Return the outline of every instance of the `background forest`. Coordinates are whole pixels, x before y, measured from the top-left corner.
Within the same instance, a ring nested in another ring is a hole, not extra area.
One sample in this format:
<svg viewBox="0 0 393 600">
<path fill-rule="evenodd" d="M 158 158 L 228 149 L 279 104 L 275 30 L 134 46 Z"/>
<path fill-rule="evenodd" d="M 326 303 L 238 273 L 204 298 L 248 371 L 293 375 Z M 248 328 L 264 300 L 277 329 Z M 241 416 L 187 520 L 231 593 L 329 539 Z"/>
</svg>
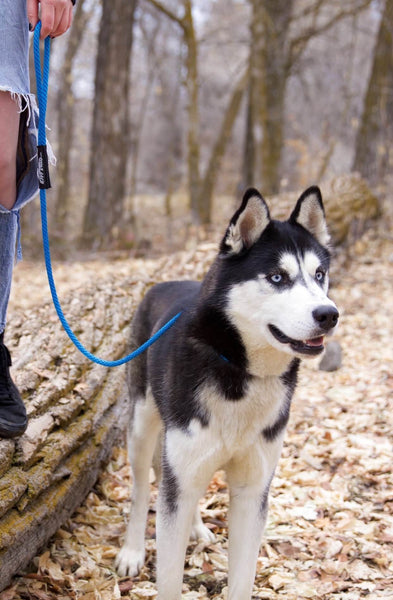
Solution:
<svg viewBox="0 0 393 600">
<path fill-rule="evenodd" d="M 72 30 L 52 45 L 48 126 L 59 164 L 52 175 L 54 190 L 50 193 L 51 231 L 57 238 L 57 250 L 81 246 L 90 250 L 128 248 L 143 253 L 172 240 L 169 250 L 184 245 L 190 225 L 210 225 L 214 219 L 213 197 L 231 213 L 240 194 L 248 186 L 257 186 L 265 196 L 302 188 L 353 172 L 359 172 L 377 193 L 387 184 L 392 161 L 393 97 L 393 0 L 135 0 L 78 0 Z M 25 238 L 39 240 L 38 212 L 34 205 L 25 211 Z M 157 215 L 166 218 L 166 228 L 154 220 Z"/>
</svg>

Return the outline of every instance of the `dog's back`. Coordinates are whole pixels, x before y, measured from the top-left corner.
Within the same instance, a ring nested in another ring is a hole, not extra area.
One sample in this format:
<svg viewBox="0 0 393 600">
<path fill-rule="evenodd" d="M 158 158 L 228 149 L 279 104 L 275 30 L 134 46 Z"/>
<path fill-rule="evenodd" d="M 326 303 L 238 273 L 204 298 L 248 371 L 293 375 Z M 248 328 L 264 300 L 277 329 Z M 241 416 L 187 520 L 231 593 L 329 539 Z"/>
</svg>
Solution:
<svg viewBox="0 0 393 600">
<path fill-rule="evenodd" d="M 154 285 L 146 294 L 136 312 L 132 322 L 129 348 L 131 352 L 138 348 L 147 340 L 171 318 L 179 312 L 189 309 L 194 305 L 201 283 L 194 281 L 170 281 Z M 147 370 L 148 352 L 144 352 L 128 363 L 126 369 L 128 386 L 131 402 L 145 396 L 148 382 Z M 162 353 L 167 355 L 174 341 L 178 330 L 175 324 L 166 334 L 155 343 L 155 349 L 162 348 Z"/>
</svg>

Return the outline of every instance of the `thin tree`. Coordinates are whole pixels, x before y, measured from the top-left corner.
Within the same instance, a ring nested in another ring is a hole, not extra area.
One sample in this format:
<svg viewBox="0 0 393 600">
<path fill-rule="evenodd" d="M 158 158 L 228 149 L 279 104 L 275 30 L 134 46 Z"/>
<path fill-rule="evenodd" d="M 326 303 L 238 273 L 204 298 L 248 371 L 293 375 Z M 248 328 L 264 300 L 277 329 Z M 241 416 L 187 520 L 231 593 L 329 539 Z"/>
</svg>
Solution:
<svg viewBox="0 0 393 600">
<path fill-rule="evenodd" d="M 269 193 L 277 192 L 279 177 L 278 173 L 283 142 L 285 87 L 288 75 L 289 30 L 294 0 L 252 0 L 249 95 L 247 125 L 247 142 L 245 174 L 249 182 Z"/>
<path fill-rule="evenodd" d="M 103 0 L 96 66 L 95 93 L 91 142 L 90 175 L 88 203 L 84 217 L 82 240 L 83 247 L 98 248 L 114 239 L 116 227 L 121 221 L 126 190 L 127 151 L 129 147 L 129 93 L 130 65 L 133 36 L 133 25 L 137 0 Z"/>
<path fill-rule="evenodd" d="M 76 6 L 72 27 L 68 36 L 68 41 L 59 83 L 57 97 L 58 125 L 58 160 L 56 172 L 56 185 L 57 191 L 55 215 L 58 231 L 65 231 L 67 215 L 69 211 L 70 191 L 70 159 L 74 129 L 74 108 L 75 100 L 72 87 L 72 72 L 74 61 L 88 21 L 92 12 L 84 9 L 84 0 L 79 0 Z"/>
<path fill-rule="evenodd" d="M 393 134 L 393 0 L 386 0 L 381 20 L 373 57 L 373 62 L 369 79 L 360 126 L 357 134 L 355 156 L 353 166 L 353 170 L 360 172 L 373 185 L 377 184 L 392 169 L 393 159 L 392 139 Z"/>
</svg>

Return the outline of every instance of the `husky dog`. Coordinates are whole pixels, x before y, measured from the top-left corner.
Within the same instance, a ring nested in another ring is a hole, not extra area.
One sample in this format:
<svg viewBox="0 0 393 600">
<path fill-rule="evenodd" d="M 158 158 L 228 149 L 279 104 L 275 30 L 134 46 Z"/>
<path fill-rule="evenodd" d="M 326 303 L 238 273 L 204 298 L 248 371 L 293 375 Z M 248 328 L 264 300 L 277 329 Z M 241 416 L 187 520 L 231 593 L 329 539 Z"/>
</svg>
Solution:
<svg viewBox="0 0 393 600">
<path fill-rule="evenodd" d="M 189 537 L 214 541 L 214 536 L 201 520 L 198 503 L 215 471 L 225 469 L 230 492 L 228 600 L 247 600 L 251 598 L 258 554 L 267 514 L 269 489 L 280 454 L 301 358 L 320 354 L 324 348 L 324 336 L 334 328 L 338 319 L 337 307 L 327 296 L 329 259 L 327 226 L 319 187 L 311 187 L 301 195 L 289 219 L 283 222 L 271 219 L 267 205 L 257 190 L 249 188 L 229 224 L 215 260 L 203 281 L 174 281 L 156 285 L 148 292 L 137 310 L 132 327 L 132 347 L 137 347 L 180 310 L 181 315 L 173 327 L 143 354 L 130 363 L 127 376 L 132 405 L 132 421 L 129 434 L 129 454 L 133 476 L 132 506 L 125 542 L 117 557 L 117 568 L 120 575 L 135 576 L 144 564 L 144 535 L 149 499 L 149 470 L 158 444 L 161 449 L 160 484 L 157 511 L 157 583 L 159 600 L 180 600 L 186 547 Z"/>
</svg>

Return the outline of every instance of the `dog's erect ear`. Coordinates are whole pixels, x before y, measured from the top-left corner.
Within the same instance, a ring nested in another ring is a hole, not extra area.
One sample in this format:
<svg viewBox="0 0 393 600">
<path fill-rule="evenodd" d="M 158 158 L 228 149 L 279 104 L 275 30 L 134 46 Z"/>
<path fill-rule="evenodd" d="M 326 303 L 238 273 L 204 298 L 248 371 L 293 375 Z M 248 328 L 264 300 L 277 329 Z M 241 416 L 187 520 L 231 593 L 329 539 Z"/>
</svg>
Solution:
<svg viewBox="0 0 393 600">
<path fill-rule="evenodd" d="M 255 188 L 250 188 L 245 193 L 240 207 L 233 216 L 230 222 L 223 240 L 220 247 L 221 254 L 238 254 L 244 250 L 250 248 L 258 239 L 270 221 L 270 216 L 268 208 L 260 193 Z"/>
<path fill-rule="evenodd" d="M 321 244 L 325 246 L 328 244 L 330 238 L 327 227 L 321 193 L 319 188 L 316 186 L 312 186 L 305 191 L 300 197 L 290 217 L 289 221 L 293 223 L 298 223 L 310 232 L 317 240 Z"/>
</svg>

